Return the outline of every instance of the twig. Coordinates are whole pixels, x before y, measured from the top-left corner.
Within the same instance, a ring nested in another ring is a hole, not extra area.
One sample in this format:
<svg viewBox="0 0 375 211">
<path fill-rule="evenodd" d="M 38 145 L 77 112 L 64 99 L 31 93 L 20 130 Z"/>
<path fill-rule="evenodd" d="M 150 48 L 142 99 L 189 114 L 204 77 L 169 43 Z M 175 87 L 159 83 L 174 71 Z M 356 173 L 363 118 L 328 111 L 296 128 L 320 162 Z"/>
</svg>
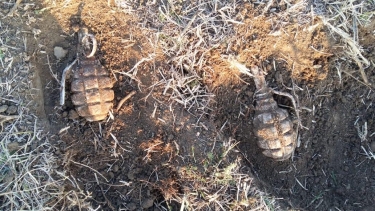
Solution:
<svg viewBox="0 0 375 211">
<path fill-rule="evenodd" d="M 100 186 L 102 185 L 97 185 L 100 187 L 102 194 L 104 197 L 107 204 L 110 208 L 110 209 L 114 211 L 117 210 L 113 205 L 111 202 L 106 196 L 102 187 Z"/>
<path fill-rule="evenodd" d="M 74 163 L 74 164 L 82 166 L 88 168 L 93 171 L 100 175 L 101 177 L 105 179 L 106 182 L 109 182 L 107 178 L 105 177 L 99 172 L 91 167 L 84 164 L 79 163 L 72 160 L 69 161 L 73 163 Z"/>
<path fill-rule="evenodd" d="M 57 74 L 54 74 L 52 70 L 49 58 L 49 56 L 47 53 L 47 63 L 49 67 L 50 72 L 53 78 L 59 83 L 60 83 L 60 82 L 57 77 Z"/>
<path fill-rule="evenodd" d="M 254 76 L 248 68 L 244 65 L 235 60 L 233 56 L 228 56 L 228 61 L 230 64 L 232 66 L 236 68 L 242 73 L 251 77 L 255 77 Z M 222 56 L 225 57 L 227 56 Z"/>
<path fill-rule="evenodd" d="M 135 70 L 139 67 L 138 66 L 144 62 L 150 61 L 154 59 L 155 55 L 154 54 L 150 54 L 148 58 L 143 58 L 134 65 L 132 69 L 127 72 L 128 73 L 134 72 L 133 73 L 134 77 L 137 73 L 138 72 L 133 70 Z"/>
<path fill-rule="evenodd" d="M 65 101 L 65 83 L 67 74 L 71 71 L 72 66 L 78 61 L 77 57 L 71 64 L 66 67 L 63 71 L 62 77 L 60 85 L 60 104 L 61 106 L 64 105 Z"/>
<path fill-rule="evenodd" d="M 291 94 L 283 92 L 278 91 L 271 89 L 271 91 L 275 94 L 287 97 L 292 101 L 293 106 L 296 113 L 297 118 L 299 126 L 302 128 L 304 128 L 304 126 L 302 126 L 301 120 L 299 114 L 299 108 L 298 110 L 296 102 L 294 98 Z"/>
<path fill-rule="evenodd" d="M 266 6 L 263 10 L 262 15 L 264 15 L 269 9 L 273 3 L 273 0 L 269 0 L 268 4 Z"/>
<path fill-rule="evenodd" d="M 120 101 L 116 109 L 116 112 L 118 112 L 124 103 L 134 95 L 136 94 L 136 91 L 133 91 L 131 92 Z"/>
<path fill-rule="evenodd" d="M 9 16 L 12 16 L 15 11 L 18 7 L 22 0 L 17 0 L 14 5 L 10 10 L 7 15 L 4 16 L 3 19 Z"/>
<path fill-rule="evenodd" d="M 347 75 L 355 80 L 361 84 L 367 87 L 371 90 L 372 90 L 372 88 L 369 84 L 365 84 L 367 83 L 361 81 L 348 72 L 343 70 L 340 70 L 344 73 L 347 74 Z"/>
<path fill-rule="evenodd" d="M 11 116 L 1 115 L 0 113 L 0 120 L 1 130 L 0 132 L 2 132 L 3 128 L 3 123 L 10 120 L 19 118 L 19 116 L 17 115 L 9 115 Z"/>
<path fill-rule="evenodd" d="M 329 28 L 336 33 L 341 36 L 344 41 L 349 45 L 352 52 L 349 55 L 357 64 L 359 66 L 359 70 L 361 74 L 362 80 L 363 78 L 364 83 L 369 85 L 369 82 L 367 76 L 364 71 L 364 69 L 362 63 L 367 64 L 365 65 L 370 65 L 370 62 L 363 56 L 358 47 L 356 42 L 351 38 L 349 34 L 339 28 L 336 27 L 330 24 L 327 20 L 323 19 L 323 23 Z M 357 58 L 358 57 L 362 58 L 362 62 Z"/>
<path fill-rule="evenodd" d="M 308 189 L 302 185 L 300 181 L 295 177 L 295 179 L 300 186 L 305 190 L 308 191 Z"/>
</svg>

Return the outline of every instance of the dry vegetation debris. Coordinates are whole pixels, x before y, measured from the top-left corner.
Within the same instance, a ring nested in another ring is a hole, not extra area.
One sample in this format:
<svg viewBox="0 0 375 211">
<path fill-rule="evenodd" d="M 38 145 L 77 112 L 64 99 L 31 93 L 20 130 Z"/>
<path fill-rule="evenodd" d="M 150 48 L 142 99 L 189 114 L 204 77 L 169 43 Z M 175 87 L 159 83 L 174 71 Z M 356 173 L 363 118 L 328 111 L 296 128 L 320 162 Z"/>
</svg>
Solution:
<svg viewBox="0 0 375 211">
<path fill-rule="evenodd" d="M 159 85 L 165 86 L 164 95 L 168 95 L 170 99 L 181 104 L 190 111 L 195 114 L 200 114 L 204 113 L 209 109 L 210 99 L 214 96 L 203 82 L 209 78 L 213 71 L 213 67 L 208 64 L 211 50 L 221 45 L 225 42 L 231 42 L 228 40 L 234 33 L 234 24 L 241 24 L 237 12 L 238 3 L 234 1 L 200 1 L 148 1 L 141 5 L 133 4 L 126 1 L 117 1 L 117 5 L 128 13 L 137 14 L 141 21 L 142 27 L 155 29 L 156 48 L 160 48 L 168 60 L 168 69 L 164 68 L 158 69 L 162 79 Z M 155 7 L 156 3 L 159 7 Z"/>
<path fill-rule="evenodd" d="M 338 49 L 342 48 L 343 55 L 342 59 L 337 56 L 336 67 L 340 76 L 342 72 L 351 75 L 347 70 L 339 70 L 339 68 L 343 63 L 347 62 L 346 58 L 349 58 L 357 64 L 362 80 L 365 85 L 370 85 L 365 71 L 371 64 L 369 60 L 363 56 L 363 49 L 360 43 L 360 39 L 358 35 L 360 27 L 364 27 L 369 24 L 374 15 L 375 3 L 374 1 L 353 1 L 349 0 L 345 1 L 334 1 L 330 0 L 321 2 L 321 1 L 316 2 L 316 7 L 313 8 L 314 12 L 318 14 L 322 19 L 324 25 L 330 30 L 331 34 L 336 40 L 337 42 L 343 44 Z"/>
<path fill-rule="evenodd" d="M 2 108 L 0 112 L 0 122 L 1 126 L 0 135 L 0 208 L 4 210 L 40 210 L 53 209 L 61 198 L 64 197 L 64 190 L 62 185 L 64 180 L 64 172 L 58 170 L 57 159 L 53 152 L 57 149 L 49 143 L 48 136 L 42 128 L 43 123 L 34 114 L 38 112 L 37 108 L 31 108 L 37 103 L 38 95 L 38 88 L 35 84 L 35 71 L 32 66 L 28 63 L 30 58 L 25 53 L 26 39 L 17 32 L 7 20 L 2 20 L 1 26 L 3 30 L 0 40 L 2 44 L 0 57 L 1 61 L 0 82 L 0 104 Z"/>
</svg>

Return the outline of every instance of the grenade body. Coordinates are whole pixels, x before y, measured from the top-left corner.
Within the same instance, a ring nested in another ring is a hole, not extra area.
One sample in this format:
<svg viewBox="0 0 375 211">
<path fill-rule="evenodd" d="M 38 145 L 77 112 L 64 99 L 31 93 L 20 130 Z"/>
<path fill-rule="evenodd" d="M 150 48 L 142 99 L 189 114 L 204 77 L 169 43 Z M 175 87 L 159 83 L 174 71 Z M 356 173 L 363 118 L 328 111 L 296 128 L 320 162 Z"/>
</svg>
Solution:
<svg viewBox="0 0 375 211">
<path fill-rule="evenodd" d="M 77 113 L 81 116 L 85 118 L 89 121 L 99 121 L 105 119 L 113 105 L 114 95 L 112 88 L 113 84 L 106 69 L 105 69 L 95 57 L 89 58 L 84 58 L 79 61 L 78 67 L 73 76 L 73 80 L 71 86 L 72 95 L 71 96 L 72 101 L 75 106 Z"/>
<path fill-rule="evenodd" d="M 296 146 L 296 133 L 293 128 L 293 124 L 289 117 L 287 110 L 283 109 L 278 106 L 276 102 L 273 98 L 273 93 L 268 87 L 264 86 L 258 90 L 255 96 L 256 103 L 255 112 L 253 123 L 254 126 L 253 131 L 258 138 L 257 143 L 260 148 L 263 149 L 263 154 L 268 157 L 270 157 L 278 161 L 282 161 L 290 158 L 294 151 Z"/>
</svg>

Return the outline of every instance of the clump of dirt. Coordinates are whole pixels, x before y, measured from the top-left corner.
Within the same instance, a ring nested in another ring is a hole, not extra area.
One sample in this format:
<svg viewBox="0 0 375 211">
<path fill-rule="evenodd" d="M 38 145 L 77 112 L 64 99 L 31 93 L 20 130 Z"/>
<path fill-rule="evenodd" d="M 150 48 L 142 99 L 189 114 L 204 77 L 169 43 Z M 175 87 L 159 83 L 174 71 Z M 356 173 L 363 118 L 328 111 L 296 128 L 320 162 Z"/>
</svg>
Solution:
<svg viewBox="0 0 375 211">
<path fill-rule="evenodd" d="M 287 22 L 281 22 L 280 17 L 288 19 L 288 15 L 279 15 L 269 16 L 257 15 L 258 11 L 252 4 L 245 4 L 243 11 L 240 12 L 245 16 L 243 24 L 238 24 L 235 28 L 236 33 L 235 38 L 229 43 L 225 43 L 218 53 L 216 49 L 212 54 L 214 77 L 215 77 L 213 86 L 215 87 L 222 81 L 227 84 L 228 80 L 231 79 L 238 82 L 238 73 L 227 65 L 223 65 L 222 59 L 217 54 L 233 54 L 237 56 L 237 60 L 248 66 L 259 65 L 266 61 L 266 71 L 276 71 L 276 66 L 272 60 L 283 61 L 288 71 L 291 71 L 291 75 L 294 79 L 312 82 L 326 79 L 330 66 L 329 59 L 333 56 L 332 51 L 332 42 L 328 36 L 326 29 L 320 20 L 316 18 L 311 22 L 304 24 L 291 20 Z"/>
</svg>

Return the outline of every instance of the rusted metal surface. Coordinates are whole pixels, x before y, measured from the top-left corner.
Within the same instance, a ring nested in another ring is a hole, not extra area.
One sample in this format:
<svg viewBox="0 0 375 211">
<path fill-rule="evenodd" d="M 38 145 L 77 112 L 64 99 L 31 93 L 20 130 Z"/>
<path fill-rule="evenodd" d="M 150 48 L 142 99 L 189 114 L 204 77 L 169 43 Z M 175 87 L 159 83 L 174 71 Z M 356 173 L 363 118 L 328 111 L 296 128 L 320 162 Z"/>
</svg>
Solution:
<svg viewBox="0 0 375 211">
<path fill-rule="evenodd" d="M 60 105 L 63 105 L 65 100 L 65 81 L 66 75 L 70 73 L 72 68 L 75 63 L 78 63 L 77 67 L 74 71 L 73 78 L 71 85 L 71 98 L 77 112 L 81 116 L 85 118 L 89 121 L 99 121 L 106 118 L 111 108 L 113 107 L 114 93 L 112 89 L 113 83 L 108 72 L 95 56 L 97 45 L 94 35 L 88 34 L 87 29 L 81 29 L 79 32 L 79 44 L 78 48 L 77 59 L 64 70 L 61 84 Z"/>
<path fill-rule="evenodd" d="M 263 73 L 257 67 L 253 67 L 251 71 L 254 76 L 255 83 L 257 88 L 255 96 L 256 105 L 255 108 L 255 113 L 253 121 L 253 132 L 258 138 L 257 142 L 258 146 L 264 150 L 263 154 L 276 160 L 280 161 L 285 160 L 290 158 L 294 151 L 296 146 L 296 133 L 293 127 L 293 123 L 289 117 L 288 111 L 279 107 L 273 98 L 273 91 L 266 85 Z"/>
<path fill-rule="evenodd" d="M 78 69 L 74 73 L 71 88 L 72 95 L 71 96 L 72 101 L 76 108 L 77 113 L 81 116 L 86 118 L 89 121 L 99 121 L 105 119 L 113 105 L 114 95 L 112 88 L 113 84 L 106 69 L 94 57 L 89 58 L 85 58 L 79 61 Z"/>
</svg>

